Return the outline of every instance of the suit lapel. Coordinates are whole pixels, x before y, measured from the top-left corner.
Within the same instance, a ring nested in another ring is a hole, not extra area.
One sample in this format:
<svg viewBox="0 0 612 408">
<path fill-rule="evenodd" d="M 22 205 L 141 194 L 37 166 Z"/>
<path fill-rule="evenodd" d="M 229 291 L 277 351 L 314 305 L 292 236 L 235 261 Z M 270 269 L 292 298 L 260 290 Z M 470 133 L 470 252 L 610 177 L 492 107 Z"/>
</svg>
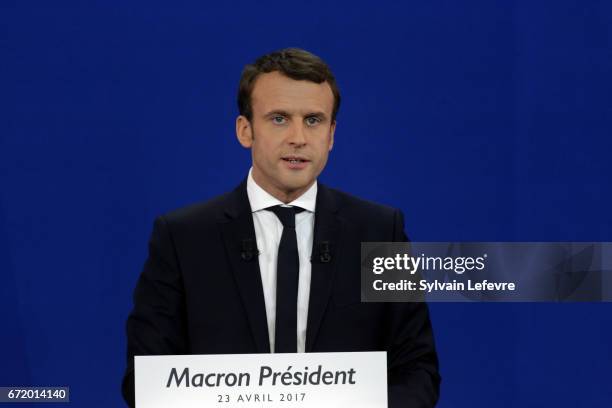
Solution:
<svg viewBox="0 0 612 408">
<path fill-rule="evenodd" d="M 252 244 L 256 242 L 253 220 L 246 190 L 246 180 L 229 195 L 227 208 L 225 212 L 227 219 L 221 225 L 224 242 L 232 267 L 232 271 L 241 296 L 258 352 L 263 353 L 270 353 L 270 348 L 264 297 L 257 252 L 251 257 L 243 256 L 245 240 L 251 240 Z"/>
<path fill-rule="evenodd" d="M 306 352 L 312 352 L 321 322 L 328 304 L 334 279 L 335 269 L 339 261 L 340 235 L 341 223 L 336 214 L 337 208 L 332 192 L 319 183 L 317 195 L 315 213 L 315 222 L 312 255 L 311 260 L 312 265 L 311 276 L 311 284 L 309 301 L 306 344 Z M 330 260 L 326 254 L 324 247 L 326 242 L 329 246 Z"/>
</svg>

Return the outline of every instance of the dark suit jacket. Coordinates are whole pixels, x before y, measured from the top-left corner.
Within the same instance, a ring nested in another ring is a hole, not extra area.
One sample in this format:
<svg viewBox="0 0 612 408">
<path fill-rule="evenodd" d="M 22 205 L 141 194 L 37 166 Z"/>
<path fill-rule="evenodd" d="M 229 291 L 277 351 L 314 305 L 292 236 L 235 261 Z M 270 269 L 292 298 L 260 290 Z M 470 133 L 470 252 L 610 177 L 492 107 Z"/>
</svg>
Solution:
<svg viewBox="0 0 612 408">
<path fill-rule="evenodd" d="M 134 405 L 133 355 L 269 353 L 269 342 L 265 306 L 257 257 L 244 256 L 244 240 L 255 240 L 254 226 L 246 189 L 246 181 L 233 191 L 208 201 L 173 212 L 156 220 L 149 245 L 149 255 L 134 292 L 134 307 L 127 321 L 128 365 L 123 383 L 123 394 L 130 407 Z M 405 241 L 402 213 L 398 210 L 361 200 L 319 184 L 316 205 L 310 299 L 308 314 L 306 352 L 373 351 L 388 351 L 389 407 L 433 407 L 437 401 L 440 381 L 437 357 L 426 303 L 360 303 L 360 242 Z M 324 263 L 315 251 L 324 240 L 330 244 L 331 261 Z"/>
</svg>

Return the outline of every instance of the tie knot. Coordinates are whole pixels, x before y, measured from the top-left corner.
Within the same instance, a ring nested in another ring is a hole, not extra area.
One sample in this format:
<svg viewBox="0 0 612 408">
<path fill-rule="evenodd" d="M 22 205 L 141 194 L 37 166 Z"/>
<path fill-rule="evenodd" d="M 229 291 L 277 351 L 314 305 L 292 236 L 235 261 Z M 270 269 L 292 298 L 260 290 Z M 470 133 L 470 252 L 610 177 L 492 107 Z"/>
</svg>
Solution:
<svg viewBox="0 0 612 408">
<path fill-rule="evenodd" d="M 267 208 L 267 210 L 272 211 L 278 218 L 281 222 L 285 228 L 295 228 L 295 215 L 300 212 L 305 211 L 299 207 L 285 207 L 278 205 L 271 207 Z"/>
</svg>

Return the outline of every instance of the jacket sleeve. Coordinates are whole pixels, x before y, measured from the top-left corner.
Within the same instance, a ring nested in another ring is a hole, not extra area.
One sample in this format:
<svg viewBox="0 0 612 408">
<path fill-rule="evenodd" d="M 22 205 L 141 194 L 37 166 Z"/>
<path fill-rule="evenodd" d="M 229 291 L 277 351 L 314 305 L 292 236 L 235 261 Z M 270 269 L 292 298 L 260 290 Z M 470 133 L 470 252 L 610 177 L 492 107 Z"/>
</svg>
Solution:
<svg viewBox="0 0 612 408">
<path fill-rule="evenodd" d="M 133 294 L 133 308 L 127 320 L 127 367 L 122 385 L 123 397 L 130 407 L 134 407 L 135 403 L 134 374 L 134 355 L 151 355 L 184 354 L 188 353 L 187 338 L 184 287 L 179 264 L 168 223 L 163 217 L 158 217 L 155 222 L 149 243 L 149 253 Z"/>
<path fill-rule="evenodd" d="M 387 303 L 389 314 L 390 343 L 388 347 L 388 360 L 389 408 L 423 408 L 435 406 L 439 395 L 439 387 L 441 379 L 438 372 L 438 362 L 427 304 L 423 302 L 407 302 L 403 303 Z M 396 210 L 394 220 L 394 242 L 407 242 L 408 239 L 404 231 L 404 223 L 401 211 Z"/>
</svg>

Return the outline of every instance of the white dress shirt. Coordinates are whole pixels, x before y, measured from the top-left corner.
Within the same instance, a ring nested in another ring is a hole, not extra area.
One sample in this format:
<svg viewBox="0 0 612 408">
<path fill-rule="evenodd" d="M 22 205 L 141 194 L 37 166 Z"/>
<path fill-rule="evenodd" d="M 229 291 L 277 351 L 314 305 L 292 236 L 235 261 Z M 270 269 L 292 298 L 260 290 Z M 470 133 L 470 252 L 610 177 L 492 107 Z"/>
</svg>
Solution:
<svg viewBox="0 0 612 408">
<path fill-rule="evenodd" d="M 317 181 L 306 192 L 292 202 L 286 204 L 271 195 L 263 189 L 253 180 L 251 167 L 247 180 L 247 192 L 252 212 L 259 256 L 258 258 L 263 288 L 271 352 L 274 352 L 275 338 L 277 264 L 278 249 L 283 229 L 282 223 L 273 212 L 264 209 L 275 205 L 290 206 L 297 206 L 305 210 L 296 215 L 295 226 L 299 260 L 299 276 L 297 306 L 297 352 L 305 352 L 305 347 L 311 275 L 311 264 L 310 259 L 313 241 L 314 221 L 317 190 Z"/>
</svg>

